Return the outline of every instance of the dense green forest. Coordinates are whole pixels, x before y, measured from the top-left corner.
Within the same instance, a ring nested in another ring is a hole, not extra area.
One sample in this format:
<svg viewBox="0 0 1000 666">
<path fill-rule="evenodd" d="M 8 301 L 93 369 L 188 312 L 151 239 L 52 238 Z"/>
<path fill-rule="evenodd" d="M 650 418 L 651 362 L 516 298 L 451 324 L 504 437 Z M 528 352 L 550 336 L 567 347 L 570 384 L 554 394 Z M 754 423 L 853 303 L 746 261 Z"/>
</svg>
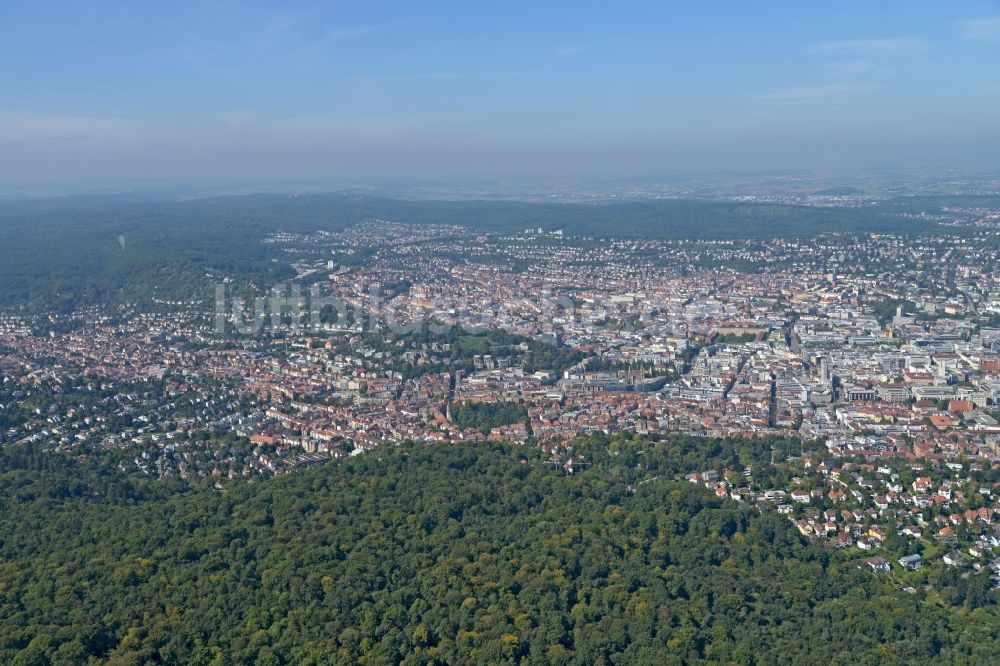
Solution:
<svg viewBox="0 0 1000 666">
<path fill-rule="evenodd" d="M 393 349 L 398 344 L 414 348 L 424 345 L 448 345 L 448 351 L 442 349 L 434 354 L 449 359 L 449 364 L 425 364 L 418 366 L 399 360 L 393 368 L 406 378 L 415 377 L 425 373 L 461 370 L 468 373 L 474 372 L 478 369 L 473 361 L 476 356 L 490 355 L 493 361 L 507 360 L 514 366 L 519 359 L 525 372 L 547 372 L 551 375 L 548 381 L 554 382 L 566 369 L 585 359 L 585 353 L 570 347 L 558 346 L 545 340 L 518 335 L 500 329 L 478 330 L 467 330 L 459 326 L 450 326 L 436 332 L 426 323 L 417 329 L 400 333 L 391 331 L 385 339 L 380 335 L 372 335 L 365 341 L 379 351 Z M 349 353 L 351 347 L 345 343 L 335 349 L 340 353 Z"/>
<path fill-rule="evenodd" d="M 528 419 L 528 413 L 524 405 L 512 402 L 491 402 L 487 403 L 456 403 L 451 408 L 451 414 L 453 422 L 463 428 L 474 428 L 487 435 L 493 428 L 514 423 L 525 423 Z"/>
<path fill-rule="evenodd" d="M 59 467 L 37 451 L 3 459 L 0 477 L 0 664 L 157 663 L 218 664 L 652 664 L 711 663 L 760 664 L 991 663 L 998 647 L 997 607 L 983 599 L 948 604 L 919 590 L 910 596 L 895 583 L 859 568 L 855 557 L 809 545 L 782 516 L 719 500 L 699 485 L 673 480 L 691 466 L 765 457 L 792 444 L 779 440 L 700 440 L 673 438 L 658 443 L 620 438 L 582 440 L 576 450 L 595 463 L 572 476 L 546 463 L 538 449 L 505 445 L 388 447 L 322 467 L 220 492 L 152 492 L 142 483 L 108 495 L 105 479 L 80 465 Z M 72 493 L 59 485 L 72 478 Z"/>
<path fill-rule="evenodd" d="M 920 204 L 912 199 L 864 209 L 684 200 L 599 204 L 553 204 L 487 201 L 405 201 L 340 194 L 286 195 L 260 194 L 247 196 L 209 198 L 178 202 L 127 201 L 107 196 L 0 202 L 0 279 L 4 283 L 0 306 L 31 304 L 35 309 L 67 310 L 79 305 L 112 301 L 119 298 L 148 299 L 154 296 L 203 300 L 211 298 L 211 275 L 226 275 L 241 283 L 264 284 L 293 276 L 287 261 L 259 241 L 279 229 L 296 232 L 335 231 L 375 217 L 413 224 L 456 224 L 492 232 L 514 232 L 525 228 L 564 229 L 573 234 L 664 239 L 805 237 L 825 232 L 923 232 L 933 223 L 903 217 Z M 935 210 L 946 204 L 939 197 L 925 203 Z"/>
</svg>

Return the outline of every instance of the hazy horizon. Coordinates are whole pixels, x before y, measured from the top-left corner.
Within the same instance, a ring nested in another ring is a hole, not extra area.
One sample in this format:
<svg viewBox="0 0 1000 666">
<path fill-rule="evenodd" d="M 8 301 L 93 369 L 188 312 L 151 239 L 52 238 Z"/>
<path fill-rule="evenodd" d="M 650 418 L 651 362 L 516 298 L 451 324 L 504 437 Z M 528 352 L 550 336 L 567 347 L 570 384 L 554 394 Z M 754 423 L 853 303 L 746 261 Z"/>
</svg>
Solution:
<svg viewBox="0 0 1000 666">
<path fill-rule="evenodd" d="M 648 2 L 618 9 L 596 3 L 509 4 L 297 3 L 281 5 L 222 1 L 153 6 L 103 1 L 80 6 L 48 2 L 8 2 L 0 26 L 0 181 L 21 182 L 215 179 L 252 180 L 535 177 L 640 175 L 688 172 L 943 167 L 1000 168 L 1000 2 L 845 2 L 827 8 L 796 3 L 709 3 L 668 7 Z"/>
</svg>

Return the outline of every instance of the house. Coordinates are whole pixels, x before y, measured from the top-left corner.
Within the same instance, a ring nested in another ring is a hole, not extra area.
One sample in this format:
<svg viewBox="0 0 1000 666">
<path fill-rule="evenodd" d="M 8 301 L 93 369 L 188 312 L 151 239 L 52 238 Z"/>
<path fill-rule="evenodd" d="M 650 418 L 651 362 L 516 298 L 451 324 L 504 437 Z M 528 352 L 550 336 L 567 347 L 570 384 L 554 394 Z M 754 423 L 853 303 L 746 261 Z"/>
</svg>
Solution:
<svg viewBox="0 0 1000 666">
<path fill-rule="evenodd" d="M 877 526 L 873 526 L 868 530 L 867 534 L 870 538 L 875 540 L 881 543 L 885 540 L 886 536 L 885 530 L 882 528 Z"/>
<path fill-rule="evenodd" d="M 969 412 L 975 410 L 975 405 L 969 400 L 950 400 L 948 404 L 948 412 Z"/>
<path fill-rule="evenodd" d="M 831 542 L 833 546 L 837 548 L 841 548 L 846 547 L 852 545 L 852 540 L 850 534 L 844 532 L 840 532 L 832 538 Z"/>
<path fill-rule="evenodd" d="M 937 532 L 936 537 L 939 540 L 950 541 L 948 542 L 954 541 L 956 537 L 954 531 L 950 527 L 944 526 Z"/>
<path fill-rule="evenodd" d="M 959 553 L 955 551 L 950 551 L 943 556 L 943 560 L 946 565 L 951 566 L 959 566 L 964 564 L 964 560 L 963 556 Z"/>
<path fill-rule="evenodd" d="M 888 573 L 890 570 L 890 566 L 889 562 L 880 556 L 877 556 L 866 560 L 866 562 L 870 570 L 877 573 Z"/>
<path fill-rule="evenodd" d="M 804 503 L 808 503 L 812 497 L 808 491 L 800 490 L 793 490 L 790 494 L 793 501 Z"/>
<path fill-rule="evenodd" d="M 922 562 L 922 557 L 918 554 L 912 554 L 902 557 L 898 560 L 899 564 L 905 568 L 914 569 L 919 568 Z"/>
</svg>

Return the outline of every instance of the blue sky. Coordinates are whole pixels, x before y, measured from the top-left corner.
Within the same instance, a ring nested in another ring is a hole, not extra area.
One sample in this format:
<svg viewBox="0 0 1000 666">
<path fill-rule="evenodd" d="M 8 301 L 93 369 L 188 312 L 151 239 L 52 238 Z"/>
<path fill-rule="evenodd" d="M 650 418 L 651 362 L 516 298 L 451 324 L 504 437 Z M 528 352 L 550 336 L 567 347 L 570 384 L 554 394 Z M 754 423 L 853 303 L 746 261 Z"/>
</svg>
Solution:
<svg viewBox="0 0 1000 666">
<path fill-rule="evenodd" d="M 513 174 L 613 176 L 719 170 L 820 169 L 890 166 L 1000 166 L 1000 2 L 801 2 L 377 2 L 59 2 L 7 0 L 0 8 L 0 179 L 132 178 L 471 177 Z"/>
</svg>

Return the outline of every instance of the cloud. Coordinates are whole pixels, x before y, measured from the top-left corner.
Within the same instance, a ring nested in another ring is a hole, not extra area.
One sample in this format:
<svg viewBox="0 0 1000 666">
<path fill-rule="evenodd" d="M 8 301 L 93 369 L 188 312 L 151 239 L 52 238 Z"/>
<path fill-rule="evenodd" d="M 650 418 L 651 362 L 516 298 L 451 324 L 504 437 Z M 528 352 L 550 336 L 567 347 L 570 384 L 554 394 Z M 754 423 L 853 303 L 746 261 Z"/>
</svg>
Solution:
<svg viewBox="0 0 1000 666">
<path fill-rule="evenodd" d="M 897 38 L 880 38 L 834 41 L 817 44 L 811 49 L 812 53 L 838 55 L 861 54 L 886 54 L 899 53 L 920 50 L 926 47 L 925 43 L 918 39 L 905 37 Z"/>
<path fill-rule="evenodd" d="M 349 27 L 340 27 L 328 29 L 325 35 L 327 40 L 332 41 L 343 41 L 357 39 L 361 38 L 396 27 L 397 23 L 384 23 L 382 24 L 377 24 Z"/>
<path fill-rule="evenodd" d="M 263 27 L 262 32 L 265 36 L 270 36 L 285 35 L 295 30 L 309 20 L 309 14 L 298 12 L 300 13 L 281 13 L 273 15 L 267 18 Z"/>
<path fill-rule="evenodd" d="M 860 84 L 824 84 L 826 85 L 803 86 L 793 87 L 773 92 L 756 95 L 758 99 L 768 100 L 795 105 L 822 104 L 837 102 L 842 102 L 859 95 L 877 89 L 873 86 Z"/>
<path fill-rule="evenodd" d="M 470 40 L 466 37 L 458 37 L 440 41 L 433 44 L 430 48 L 437 50 L 447 49 L 460 44 L 466 43 Z"/>
<path fill-rule="evenodd" d="M 967 40 L 978 41 L 986 41 L 1000 38 L 1000 17 L 993 17 L 958 21 L 955 24 L 959 31 L 962 38 Z"/>
<path fill-rule="evenodd" d="M 826 70 L 834 74 L 842 76 L 855 76 L 868 73 L 875 69 L 875 64 L 871 62 L 859 61 L 839 61 L 835 62 L 830 62 L 823 65 Z"/>
<path fill-rule="evenodd" d="M 584 46 L 576 46 L 574 47 L 560 48 L 553 51 L 554 59 L 558 60 L 575 53 L 585 50 L 587 48 Z"/>
<path fill-rule="evenodd" d="M 50 137 L 52 140 L 72 142 L 73 141 L 81 141 L 89 139 L 90 135 L 85 133 L 69 132 L 66 132 Z"/>
<path fill-rule="evenodd" d="M 147 130 L 149 124 L 123 117 L 98 117 L 17 113 L 0 110 L 0 143 L 11 142 L 15 143 L 40 145 L 44 143 L 65 142 L 83 142 L 103 144 L 134 141 Z"/>
<path fill-rule="evenodd" d="M 537 70 L 484 71 L 480 72 L 438 72 L 380 77 L 381 80 L 409 80 L 413 81 L 426 80 L 463 80 L 513 78 L 541 74 L 547 70 Z"/>
</svg>

